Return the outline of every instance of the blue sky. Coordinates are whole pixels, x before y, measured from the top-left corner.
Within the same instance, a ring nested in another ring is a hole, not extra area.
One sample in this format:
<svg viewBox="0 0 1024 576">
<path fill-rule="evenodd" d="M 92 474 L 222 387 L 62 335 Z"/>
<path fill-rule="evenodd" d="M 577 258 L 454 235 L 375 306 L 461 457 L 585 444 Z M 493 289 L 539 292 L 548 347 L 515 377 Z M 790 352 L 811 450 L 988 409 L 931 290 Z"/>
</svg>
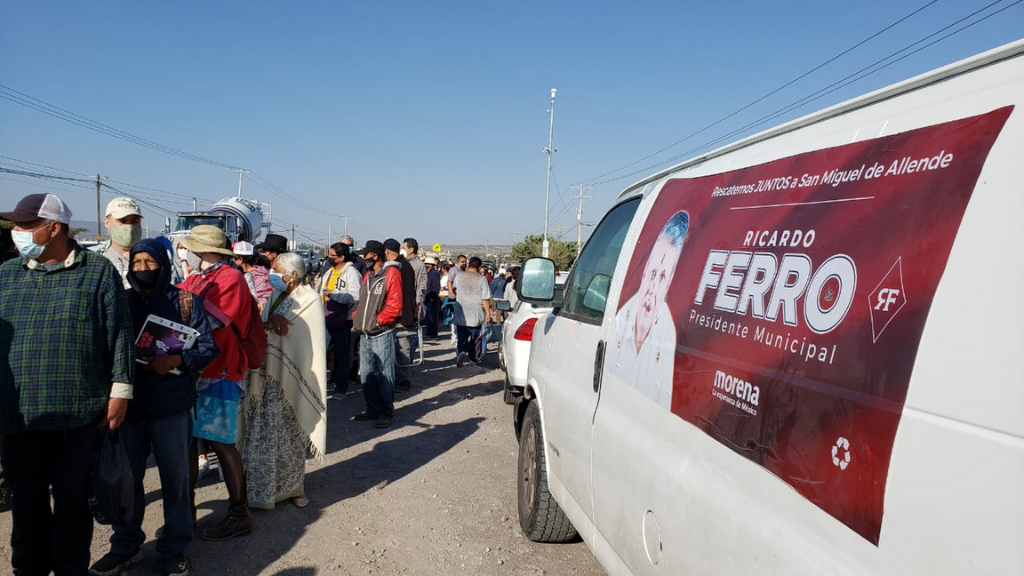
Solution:
<svg viewBox="0 0 1024 576">
<path fill-rule="evenodd" d="M 925 5 L 929 1 L 657 2 L 436 2 L 0 2 L 0 84 L 119 130 L 222 163 L 248 168 L 308 206 L 300 206 L 247 180 L 242 194 L 273 204 L 276 228 L 323 241 L 330 226 L 339 231 L 347 214 L 356 239 L 415 236 L 423 243 L 511 243 L 514 235 L 542 231 L 550 89 L 557 87 L 551 230 L 560 223 L 567 239 L 575 239 L 575 205 L 568 187 L 635 161 L 740 108 Z M 109 137 L 0 99 L 0 155 L 83 174 L 107 173 L 115 180 L 163 191 L 131 189 L 151 204 L 171 211 L 190 209 L 190 196 L 213 200 L 236 193 L 237 174 L 225 168 L 185 160 Z M 776 110 L 991 4 L 994 0 L 939 0 L 908 20 L 797 83 L 709 131 L 612 177 L 673 157 Z M 1024 4 L 1015 7 L 762 127 L 771 126 L 1024 36 Z M 52 191 L 66 200 L 80 219 L 95 219 L 95 191 L 0 173 L 0 201 L 9 206 L 26 193 Z M 584 221 L 596 221 L 622 189 L 643 176 L 637 174 L 588 189 Z M 0 158 L 0 168 L 53 171 Z M 146 216 L 154 230 L 166 214 L 147 205 Z M 1005 0 L 974 19 L 1014 3 Z"/>
</svg>

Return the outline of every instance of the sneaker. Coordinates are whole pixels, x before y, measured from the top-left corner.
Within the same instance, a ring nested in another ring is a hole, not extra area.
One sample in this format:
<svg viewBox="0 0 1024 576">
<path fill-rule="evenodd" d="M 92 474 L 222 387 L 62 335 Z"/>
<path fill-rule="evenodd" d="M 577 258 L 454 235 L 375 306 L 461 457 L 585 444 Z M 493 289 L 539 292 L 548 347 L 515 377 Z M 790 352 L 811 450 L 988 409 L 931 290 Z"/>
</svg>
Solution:
<svg viewBox="0 0 1024 576">
<path fill-rule="evenodd" d="M 457 355 L 456 365 L 457 367 L 461 367 L 464 365 L 467 358 L 467 353 L 463 352 L 462 352 Z"/>
<path fill-rule="evenodd" d="M 384 417 L 379 417 L 376 422 L 375 427 L 379 429 L 382 429 L 390 427 L 392 423 L 392 418 Z"/>
<path fill-rule="evenodd" d="M 199 456 L 198 474 L 197 481 L 200 480 L 210 472 L 209 460 L 204 456 Z"/>
<path fill-rule="evenodd" d="M 364 411 L 354 416 L 352 419 L 357 421 L 361 421 L 378 420 L 378 415 L 368 410 L 364 410 Z"/>
<path fill-rule="evenodd" d="M 159 576 L 189 576 L 191 568 L 190 561 L 184 557 L 171 557 L 162 559 L 153 566 L 152 570 L 152 574 Z"/>
<path fill-rule="evenodd" d="M 142 559 L 143 555 L 140 549 L 136 549 L 134 552 L 127 554 L 116 553 L 112 551 L 107 553 L 89 568 L 88 573 L 94 576 L 115 576 L 131 568 Z"/>
</svg>

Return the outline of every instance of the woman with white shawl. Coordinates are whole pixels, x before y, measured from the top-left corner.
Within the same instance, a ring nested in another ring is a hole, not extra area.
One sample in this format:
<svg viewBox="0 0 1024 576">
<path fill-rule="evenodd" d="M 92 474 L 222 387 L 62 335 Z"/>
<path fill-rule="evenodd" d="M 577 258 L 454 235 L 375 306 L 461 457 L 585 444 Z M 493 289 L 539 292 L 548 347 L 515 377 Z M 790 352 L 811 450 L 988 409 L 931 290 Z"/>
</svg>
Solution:
<svg viewBox="0 0 1024 576">
<path fill-rule="evenodd" d="M 306 451 L 321 462 L 326 450 L 326 336 L 322 300 L 315 290 L 303 283 L 306 270 L 305 263 L 297 254 L 283 253 L 274 260 L 269 278 L 275 290 L 262 313 L 268 334 L 268 348 L 265 362 L 260 369 L 252 371 L 244 404 L 245 434 L 242 448 L 250 508 L 272 509 L 279 502 L 289 499 L 300 508 L 309 504 L 303 488 Z"/>
</svg>

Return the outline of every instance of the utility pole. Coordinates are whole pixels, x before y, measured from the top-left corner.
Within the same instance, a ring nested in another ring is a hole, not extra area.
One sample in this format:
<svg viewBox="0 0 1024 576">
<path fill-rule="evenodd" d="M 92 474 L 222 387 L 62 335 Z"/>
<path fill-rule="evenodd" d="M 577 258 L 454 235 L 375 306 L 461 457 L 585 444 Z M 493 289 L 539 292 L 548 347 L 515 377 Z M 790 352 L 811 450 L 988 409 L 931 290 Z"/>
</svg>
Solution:
<svg viewBox="0 0 1024 576">
<path fill-rule="evenodd" d="M 237 194 L 237 198 L 242 198 L 241 192 L 242 188 L 242 180 L 243 174 L 250 171 L 246 169 L 239 168 L 234 170 L 239 173 L 238 193 Z"/>
<path fill-rule="evenodd" d="M 332 227 L 333 226 L 329 225 L 329 229 L 327 241 L 327 244 L 325 248 L 325 254 L 327 254 L 329 250 L 330 245 L 333 243 L 333 236 Z"/>
<path fill-rule="evenodd" d="M 592 186 L 585 186 L 581 184 L 577 186 L 579 189 L 579 193 L 578 198 L 579 202 L 577 216 L 578 224 L 577 228 L 578 232 L 577 249 L 577 258 L 580 255 L 582 247 L 582 238 L 583 198 L 592 198 L 589 196 L 584 196 L 583 192 L 587 189 L 592 188 Z"/>
<path fill-rule="evenodd" d="M 291 239 L 292 249 L 294 250 L 297 246 L 295 242 L 295 226 L 296 225 L 292 224 L 291 233 Z"/>
<path fill-rule="evenodd" d="M 556 92 L 556 88 L 551 88 L 551 102 L 549 111 L 550 115 L 549 138 L 549 142 L 548 147 L 543 150 L 547 157 L 547 176 L 545 206 L 544 229 L 544 235 L 542 243 L 542 256 L 546 258 L 549 254 L 548 226 L 549 214 L 550 185 L 551 181 L 552 155 L 556 151 L 553 147 L 553 120 Z"/>
<path fill-rule="evenodd" d="M 101 199 L 101 179 L 106 179 L 110 176 L 97 174 L 95 175 L 96 183 L 97 220 L 97 242 L 101 242 L 102 222 Z"/>
<path fill-rule="evenodd" d="M 348 225 L 349 221 L 353 218 L 345 216 L 341 218 L 344 220 L 344 235 L 348 235 Z"/>
</svg>

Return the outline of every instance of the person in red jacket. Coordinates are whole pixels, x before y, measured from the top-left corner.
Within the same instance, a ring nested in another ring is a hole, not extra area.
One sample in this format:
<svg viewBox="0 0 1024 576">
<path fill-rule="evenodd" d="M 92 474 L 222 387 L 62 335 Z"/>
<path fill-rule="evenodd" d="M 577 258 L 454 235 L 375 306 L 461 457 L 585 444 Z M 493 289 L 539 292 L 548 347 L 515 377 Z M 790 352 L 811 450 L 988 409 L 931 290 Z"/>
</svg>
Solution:
<svg viewBox="0 0 1024 576">
<path fill-rule="evenodd" d="M 380 241 L 371 240 L 357 253 L 364 258 L 367 268 L 360 290 L 360 297 L 354 320 L 354 329 L 362 335 L 360 342 L 360 378 L 367 406 L 366 410 L 355 416 L 354 420 L 376 420 L 376 428 L 386 428 L 391 425 L 394 413 L 395 367 L 395 326 L 403 311 L 402 278 L 398 262 L 385 260 L 384 246 Z"/>
<path fill-rule="evenodd" d="M 239 402 L 245 390 L 245 380 L 248 370 L 248 361 L 238 336 L 247 334 L 252 317 L 252 296 L 242 273 L 228 264 L 228 258 L 235 256 L 227 246 L 227 239 L 222 230 L 214 226 L 200 225 L 191 229 L 189 237 L 180 241 L 181 246 L 200 257 L 199 272 L 188 276 L 181 287 L 198 295 L 203 299 L 207 312 L 216 319 L 213 337 L 221 353 L 205 368 L 197 382 L 198 398 L 194 412 L 193 437 L 204 440 L 217 455 L 229 494 L 229 508 L 227 516 L 214 526 L 201 532 L 201 537 L 208 540 L 225 540 L 252 531 L 252 521 L 248 510 L 245 481 L 241 456 L 237 448 Z M 195 484 L 198 476 L 198 449 L 194 440 L 190 456 L 193 508 Z"/>
</svg>

